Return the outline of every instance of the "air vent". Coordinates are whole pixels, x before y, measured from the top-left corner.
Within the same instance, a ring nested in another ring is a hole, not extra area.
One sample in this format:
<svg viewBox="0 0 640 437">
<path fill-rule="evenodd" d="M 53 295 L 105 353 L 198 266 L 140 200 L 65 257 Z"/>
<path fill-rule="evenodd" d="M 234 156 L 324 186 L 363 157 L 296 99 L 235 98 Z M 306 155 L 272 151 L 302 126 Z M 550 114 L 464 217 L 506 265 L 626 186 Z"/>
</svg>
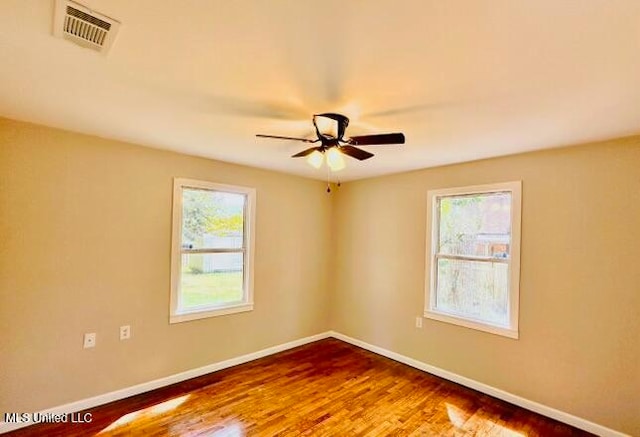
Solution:
<svg viewBox="0 0 640 437">
<path fill-rule="evenodd" d="M 95 50 L 104 54 L 106 54 L 113 44 L 120 24 L 118 21 L 99 13 L 93 11 L 86 7 L 70 0 L 56 0 L 56 5 L 54 15 L 54 35 L 71 41 L 83 47 Z"/>
</svg>

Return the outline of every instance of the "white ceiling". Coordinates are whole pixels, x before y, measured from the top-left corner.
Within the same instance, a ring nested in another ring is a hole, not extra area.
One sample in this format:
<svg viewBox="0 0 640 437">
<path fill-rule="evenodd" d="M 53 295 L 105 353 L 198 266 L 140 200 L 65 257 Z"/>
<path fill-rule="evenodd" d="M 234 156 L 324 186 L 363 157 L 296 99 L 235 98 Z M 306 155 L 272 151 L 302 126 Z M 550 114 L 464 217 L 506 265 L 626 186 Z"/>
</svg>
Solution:
<svg viewBox="0 0 640 437">
<path fill-rule="evenodd" d="M 408 142 L 403 146 L 367 146 L 377 156 L 361 163 L 349 158 L 347 168 L 331 177 L 344 181 L 407 170 L 640 133 L 640 0 L 431 0 L 401 1 L 365 0 L 228 1 L 182 0 L 80 0 L 82 4 L 123 22 L 116 44 L 107 57 L 51 36 L 53 0 L 1 0 L 0 7 L 0 116 L 111 138 L 321 179 L 327 174 L 289 156 L 309 146 L 303 143 L 255 139 L 256 133 L 296 136 L 312 136 L 311 114 L 324 111 L 341 112 L 352 118 L 347 134 L 404 132 Z"/>
</svg>

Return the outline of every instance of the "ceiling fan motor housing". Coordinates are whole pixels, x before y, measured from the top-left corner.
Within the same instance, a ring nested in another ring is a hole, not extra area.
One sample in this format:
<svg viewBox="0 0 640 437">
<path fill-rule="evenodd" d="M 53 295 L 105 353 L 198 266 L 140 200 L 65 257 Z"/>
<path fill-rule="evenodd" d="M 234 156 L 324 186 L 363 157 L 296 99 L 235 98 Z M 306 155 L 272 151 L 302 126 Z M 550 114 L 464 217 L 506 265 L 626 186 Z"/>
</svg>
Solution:
<svg viewBox="0 0 640 437">
<path fill-rule="evenodd" d="M 319 138 L 334 139 L 340 141 L 344 141 L 343 139 L 346 129 L 349 124 L 349 118 L 341 114 L 333 113 L 323 113 L 314 115 L 313 120 L 314 125 Z M 323 117 L 331 119 L 336 121 L 338 126 L 337 130 L 337 134 L 335 138 L 329 135 L 320 133 L 316 121 L 316 117 Z"/>
</svg>

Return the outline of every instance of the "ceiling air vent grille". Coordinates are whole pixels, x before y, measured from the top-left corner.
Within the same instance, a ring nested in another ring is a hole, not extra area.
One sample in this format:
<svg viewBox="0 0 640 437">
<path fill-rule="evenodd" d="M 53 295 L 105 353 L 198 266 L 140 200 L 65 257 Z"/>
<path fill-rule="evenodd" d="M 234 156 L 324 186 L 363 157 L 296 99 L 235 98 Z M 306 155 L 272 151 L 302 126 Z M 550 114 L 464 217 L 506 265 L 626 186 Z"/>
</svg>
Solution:
<svg viewBox="0 0 640 437">
<path fill-rule="evenodd" d="M 104 21 L 76 9 L 70 6 L 67 6 L 64 28 L 64 32 L 73 35 L 100 46 L 102 46 L 111 27 L 110 23 Z"/>
<path fill-rule="evenodd" d="M 69 0 L 56 0 L 56 9 L 54 19 L 54 35 L 58 36 L 71 41 L 81 46 L 105 53 L 110 49 L 113 44 L 120 23 L 115 20 L 91 10 L 81 5 Z"/>
</svg>

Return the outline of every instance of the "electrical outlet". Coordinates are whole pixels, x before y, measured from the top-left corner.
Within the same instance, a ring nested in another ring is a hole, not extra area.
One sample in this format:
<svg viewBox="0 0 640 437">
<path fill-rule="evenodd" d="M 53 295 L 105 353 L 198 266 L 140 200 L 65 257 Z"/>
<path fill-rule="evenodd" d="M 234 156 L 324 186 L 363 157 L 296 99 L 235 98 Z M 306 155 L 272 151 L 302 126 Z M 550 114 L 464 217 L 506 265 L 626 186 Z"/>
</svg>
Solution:
<svg viewBox="0 0 640 437">
<path fill-rule="evenodd" d="M 83 347 L 86 348 L 92 348 L 96 346 L 96 333 L 86 333 L 84 334 L 84 338 Z"/>
<path fill-rule="evenodd" d="M 131 329 L 130 325 L 124 325 L 120 327 L 120 340 L 125 340 L 130 339 L 131 335 Z"/>
<path fill-rule="evenodd" d="M 422 328 L 422 324 L 423 320 L 422 317 L 417 316 L 415 320 L 415 324 L 416 328 Z"/>
</svg>

